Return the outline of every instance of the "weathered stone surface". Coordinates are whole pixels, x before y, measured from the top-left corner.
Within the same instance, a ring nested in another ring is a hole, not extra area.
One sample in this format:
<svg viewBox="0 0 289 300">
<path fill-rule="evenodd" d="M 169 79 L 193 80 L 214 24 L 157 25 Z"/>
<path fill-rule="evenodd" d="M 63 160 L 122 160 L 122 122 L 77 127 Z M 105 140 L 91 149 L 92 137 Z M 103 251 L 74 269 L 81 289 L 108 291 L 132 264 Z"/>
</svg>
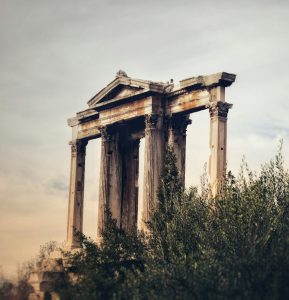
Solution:
<svg viewBox="0 0 289 300">
<path fill-rule="evenodd" d="M 63 263 L 62 254 L 58 253 L 54 253 L 46 259 L 41 262 L 38 267 L 38 270 L 30 274 L 28 281 L 34 291 L 29 295 L 29 300 L 35 300 L 33 299 L 42 300 L 49 299 L 56 300 L 60 300 L 59 295 L 54 291 L 55 283 L 62 279 L 64 275 L 64 268 Z"/>
<path fill-rule="evenodd" d="M 177 164 L 183 183 L 185 182 L 186 132 L 186 128 L 189 123 L 189 114 L 209 108 L 211 122 L 210 143 L 211 153 L 209 167 L 213 196 L 215 195 L 226 171 L 227 131 L 227 113 L 231 105 L 225 102 L 225 88 L 231 85 L 235 79 L 236 75 L 223 72 L 205 76 L 199 76 L 186 79 L 175 85 L 172 81 L 165 83 L 130 78 L 125 72 L 120 70 L 113 81 L 98 93 L 88 102 L 89 108 L 79 113 L 68 121 L 73 133 L 73 143 L 78 143 L 101 137 L 102 141 L 101 152 L 101 165 L 99 191 L 98 238 L 104 227 L 104 215 L 105 207 L 109 208 L 118 225 L 127 230 L 138 223 L 145 224 L 150 218 L 151 212 L 156 206 L 156 196 L 162 164 L 165 143 L 172 145 L 176 154 Z M 77 152 L 76 156 L 72 155 L 71 168 L 71 178 L 68 231 L 67 241 L 70 248 L 77 247 L 77 242 L 73 239 L 72 228 L 82 229 L 83 188 L 84 172 L 84 152 Z M 145 138 L 143 199 L 138 199 L 138 175 L 139 139 Z M 137 221 L 137 212 L 140 201 L 142 201 L 142 222 Z"/>
<path fill-rule="evenodd" d="M 149 221 L 153 210 L 156 208 L 157 198 L 156 200 L 157 194 L 158 184 L 161 172 L 164 152 L 164 143 L 165 139 L 164 135 L 163 116 L 159 114 L 152 114 L 146 116 L 145 123 L 145 142 L 144 165 L 144 183 L 143 202 L 142 221 L 142 225 L 145 230 L 146 226 L 145 223 Z"/>
<path fill-rule="evenodd" d="M 137 224 L 138 206 L 138 188 L 139 166 L 139 140 L 128 140 L 124 143 L 123 152 L 123 171 L 122 194 L 122 200 L 121 223 L 121 227 L 126 230 L 129 230 Z"/>
<path fill-rule="evenodd" d="M 221 95 L 218 101 L 211 102 L 208 106 L 210 115 L 210 148 L 211 152 L 209 160 L 209 173 L 211 184 L 212 191 L 212 195 L 215 196 L 222 184 L 224 177 L 226 173 L 227 155 L 227 115 L 229 110 L 233 105 L 225 102 L 225 96 L 224 91 L 213 91 L 214 93 Z"/>
<path fill-rule="evenodd" d="M 165 109 L 165 115 L 194 112 L 205 109 L 210 102 L 221 100 L 221 96 L 214 92 L 224 91 L 225 87 L 230 86 L 235 80 L 236 75 L 223 72 L 211 75 L 194 77 L 182 80 L 178 86 L 171 83 L 155 82 L 131 78 L 123 75 L 122 70 L 111 83 L 98 93 L 88 102 L 89 106 L 87 110 L 78 113 L 76 117 L 69 119 L 69 126 L 76 126 L 78 134 L 76 139 L 90 139 L 100 137 L 99 127 L 104 126 L 110 126 L 124 120 L 131 120 L 138 117 L 143 117 L 154 112 L 152 100 L 152 96 L 158 95 L 166 99 L 164 107 Z M 222 87 L 222 89 L 216 89 L 216 87 Z"/>
<path fill-rule="evenodd" d="M 185 173 L 186 151 L 186 133 L 187 127 L 190 123 L 191 125 L 191 120 L 189 119 L 189 115 L 181 115 L 177 116 L 173 116 L 175 117 L 168 118 L 168 144 L 172 147 L 173 147 L 175 155 L 176 155 L 176 162 L 179 173 L 182 180 L 183 184 L 185 184 Z"/>
<path fill-rule="evenodd" d="M 189 114 L 209 108 L 210 118 L 210 148 L 209 171 L 213 197 L 217 193 L 226 171 L 227 135 L 227 114 L 232 105 L 225 102 L 225 88 L 231 85 L 235 79 L 236 75 L 223 72 L 205 76 L 192 77 L 182 80 L 177 86 L 172 81 L 165 83 L 130 78 L 125 72 L 120 70 L 113 81 L 88 101 L 88 109 L 77 113 L 75 117 L 68 119 L 68 125 L 72 127 L 70 183 L 66 248 L 70 251 L 79 251 L 79 243 L 75 235 L 75 230 L 82 232 L 83 220 L 85 161 L 86 144 L 89 140 L 101 137 L 101 158 L 99 192 L 98 223 L 97 240 L 100 240 L 104 225 L 105 208 L 109 208 L 118 225 L 125 230 L 129 230 L 134 226 L 141 223 L 141 229 L 146 230 L 146 222 L 150 220 L 153 211 L 157 205 L 157 190 L 162 167 L 164 151 L 166 143 L 173 147 L 182 181 L 185 182 L 186 128 L 190 123 Z M 48 295 L 55 300 L 59 299 L 52 289 L 53 283 L 62 276 L 64 268 L 70 268 L 69 261 L 62 257 L 62 253 L 52 253 L 49 259 L 43 262 L 38 271 L 31 274 L 30 282 L 34 290 L 29 299 L 45 299 Z M 143 199 L 138 199 L 139 156 L 139 143 L 141 138 L 145 138 L 144 167 Z M 138 206 L 142 207 L 142 212 L 138 213 Z M 142 220 L 136 219 L 139 214 Z M 71 277 L 72 281 L 76 279 Z"/>
<path fill-rule="evenodd" d="M 112 130 L 109 134 L 104 126 L 101 130 L 102 138 L 100 177 L 99 202 L 98 235 L 99 238 L 104 226 L 104 216 L 106 207 L 110 209 L 113 217 L 117 220 L 117 224 L 121 227 L 128 230 L 129 229 L 136 225 L 137 219 L 138 199 L 139 149 L 139 138 L 134 138 L 134 130 L 130 130 L 126 124 L 121 124 L 116 132 Z"/>
<path fill-rule="evenodd" d="M 100 174 L 99 197 L 98 234 L 100 235 L 104 227 L 104 219 L 105 211 L 108 207 L 111 211 L 113 219 L 114 217 L 117 221 L 118 225 L 120 225 L 121 209 L 121 184 L 122 164 L 119 145 L 119 133 L 110 133 L 106 127 L 101 127 L 101 136 L 102 140 L 101 145 L 101 159 Z"/>
<path fill-rule="evenodd" d="M 72 141 L 71 144 L 71 168 L 70 179 L 69 202 L 68 214 L 67 229 L 67 236 L 66 245 L 67 249 L 71 249 L 80 246 L 75 235 L 76 231 L 82 232 L 83 220 L 83 199 L 84 185 L 85 167 L 86 141 Z"/>
</svg>

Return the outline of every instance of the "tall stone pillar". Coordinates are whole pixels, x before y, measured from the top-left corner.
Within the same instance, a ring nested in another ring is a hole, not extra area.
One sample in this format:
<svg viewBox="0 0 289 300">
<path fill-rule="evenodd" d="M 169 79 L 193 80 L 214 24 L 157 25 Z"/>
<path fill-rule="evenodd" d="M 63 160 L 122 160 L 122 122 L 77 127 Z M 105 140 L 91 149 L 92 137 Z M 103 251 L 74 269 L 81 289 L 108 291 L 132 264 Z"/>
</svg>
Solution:
<svg viewBox="0 0 289 300">
<path fill-rule="evenodd" d="M 222 101 L 214 101 L 209 105 L 210 119 L 210 147 L 211 153 L 209 161 L 209 172 L 212 191 L 212 195 L 215 197 L 219 189 L 226 173 L 226 169 L 227 157 L 226 159 L 227 151 L 227 117 L 228 111 L 233 105 Z"/>
<path fill-rule="evenodd" d="M 75 235 L 75 231 L 82 232 L 83 228 L 83 198 L 84 188 L 85 166 L 85 158 L 87 141 L 76 140 L 70 143 L 71 147 L 71 167 L 70 180 L 69 201 L 68 216 L 67 229 L 67 233 L 66 248 L 71 249 L 79 247 L 79 243 Z"/>
<path fill-rule="evenodd" d="M 98 221 L 98 236 L 99 238 L 104 228 L 104 223 L 105 211 L 108 207 L 111 212 L 113 218 L 117 220 L 118 225 L 120 225 L 121 211 L 121 183 L 122 167 L 120 151 L 119 146 L 119 138 L 118 133 L 109 133 L 106 127 L 102 127 L 100 131 L 101 131 L 101 152 L 100 173 L 99 196 Z"/>
<path fill-rule="evenodd" d="M 144 186 L 143 199 L 142 222 L 142 228 L 146 229 L 145 223 L 150 220 L 151 214 L 154 209 L 155 209 L 157 200 L 157 193 L 160 176 L 162 168 L 164 148 L 163 116 L 156 114 L 151 114 L 145 116 L 145 142 L 144 165 Z"/>
<path fill-rule="evenodd" d="M 133 227 L 137 225 L 138 203 L 138 188 L 139 166 L 139 140 L 128 140 L 125 144 L 123 151 L 123 160 L 122 193 L 122 206 L 121 227 L 125 230 L 129 230 Z"/>
<path fill-rule="evenodd" d="M 192 123 L 191 122 L 190 118 L 189 120 L 189 115 L 181 115 L 179 116 L 172 116 L 169 121 L 168 128 L 168 144 L 173 147 L 176 158 L 176 164 L 179 171 L 180 177 L 183 183 L 184 186 L 185 182 L 185 172 L 186 150 L 186 133 L 187 125 Z"/>
</svg>

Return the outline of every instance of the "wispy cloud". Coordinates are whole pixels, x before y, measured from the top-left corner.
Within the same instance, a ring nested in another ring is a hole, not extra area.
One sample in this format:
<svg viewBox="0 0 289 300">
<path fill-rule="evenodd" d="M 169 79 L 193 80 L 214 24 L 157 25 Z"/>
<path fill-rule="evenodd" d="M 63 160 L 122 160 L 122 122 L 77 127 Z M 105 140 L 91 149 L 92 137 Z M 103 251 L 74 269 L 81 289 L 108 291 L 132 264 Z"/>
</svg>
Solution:
<svg viewBox="0 0 289 300">
<path fill-rule="evenodd" d="M 67 177 L 59 179 L 60 178 L 49 180 L 51 181 L 46 182 L 46 186 L 48 191 L 56 192 L 57 193 L 61 193 L 65 192 L 65 194 L 67 193 L 68 189 L 68 185 L 66 181 Z"/>
<path fill-rule="evenodd" d="M 11 266 L 28 258 L 38 249 L 38 245 L 48 240 L 65 238 L 67 206 L 67 188 L 69 179 L 70 150 L 67 143 L 71 137 L 70 129 L 66 125 L 66 118 L 85 108 L 88 99 L 112 80 L 117 69 L 124 69 L 132 77 L 165 81 L 171 78 L 178 80 L 189 76 L 222 71 L 234 72 L 238 75 L 236 83 L 227 90 L 227 99 L 235 105 L 229 114 L 228 129 L 228 150 L 229 168 L 236 172 L 243 154 L 247 156 L 249 163 L 256 167 L 274 155 L 280 137 L 284 137 L 284 152 L 289 153 L 289 130 L 287 85 L 289 80 L 287 62 L 289 57 L 288 16 L 289 2 L 284 0 L 245 1 L 239 2 L 205 0 L 197 3 L 189 0 L 147 1 L 126 0 L 122 1 L 68 1 L 2 0 L 0 14 L 0 36 L 1 40 L 0 59 L 0 133 L 1 137 L 0 154 L 0 238 L 1 244 L 0 263 Z M 188 131 L 187 156 L 188 184 L 197 184 L 209 154 L 208 144 L 209 118 L 207 111 L 191 116 L 193 122 Z M 93 235 L 96 225 L 97 198 L 100 148 L 91 142 L 88 147 L 85 198 L 85 229 Z M 21 246 L 21 255 L 18 250 Z"/>
</svg>

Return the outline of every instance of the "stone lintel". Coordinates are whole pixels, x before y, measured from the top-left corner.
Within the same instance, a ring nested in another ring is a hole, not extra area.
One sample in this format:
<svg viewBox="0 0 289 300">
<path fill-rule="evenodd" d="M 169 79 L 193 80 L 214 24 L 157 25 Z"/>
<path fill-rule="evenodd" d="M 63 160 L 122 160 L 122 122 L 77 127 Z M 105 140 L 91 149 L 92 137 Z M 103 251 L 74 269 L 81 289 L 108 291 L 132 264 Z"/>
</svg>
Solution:
<svg viewBox="0 0 289 300">
<path fill-rule="evenodd" d="M 78 125 L 77 132 L 77 138 L 80 139 L 89 139 L 96 138 L 100 137 L 100 133 L 99 129 L 100 125 L 100 120 L 98 119 L 90 119 L 92 120 L 86 119 L 88 120 L 84 121 Z"/>
<path fill-rule="evenodd" d="M 93 98 L 89 102 L 90 108 L 80 112 L 75 117 L 67 120 L 70 127 L 78 126 L 78 138 L 95 138 L 101 136 L 96 127 L 115 124 L 123 119 L 130 120 L 149 114 L 161 109 L 155 107 L 155 103 L 147 99 L 161 98 L 166 99 L 165 115 L 169 115 L 183 113 L 191 113 L 208 108 L 207 106 L 211 101 L 220 100 L 218 95 L 224 92 L 225 87 L 230 85 L 234 82 L 236 75 L 224 72 L 222 72 L 206 76 L 199 76 L 181 80 L 179 85 L 174 86 L 173 84 L 135 79 L 128 77 L 125 72 L 119 71 L 115 80 L 102 90 Z M 114 98 L 110 99 L 111 93 L 122 87 L 134 88 L 136 90 L 131 93 L 121 93 Z M 163 101 L 155 101 L 157 107 Z M 218 88 L 223 90 L 219 92 Z M 108 96 L 108 100 L 104 99 Z"/>
<path fill-rule="evenodd" d="M 100 130 L 103 126 L 107 126 L 114 131 L 118 130 L 118 127 L 124 124 L 130 125 L 132 128 L 131 133 L 131 137 L 133 140 L 142 138 L 144 135 L 144 116 L 141 115 L 134 117 L 131 116 L 138 112 L 137 110 L 131 114 L 130 118 L 123 118 L 122 114 L 118 115 L 112 114 L 102 119 L 103 122 L 100 122 L 100 119 L 92 120 L 79 124 L 77 128 L 77 133 L 76 137 L 79 141 L 84 139 L 89 140 L 93 139 L 100 138 L 101 134 Z M 128 108 L 126 111 L 130 111 Z"/>
<path fill-rule="evenodd" d="M 79 124 L 88 120 L 95 119 L 96 119 L 99 117 L 99 113 L 94 109 L 87 109 L 83 111 L 77 113 L 76 116 L 68 119 L 67 122 L 70 127 L 73 127 Z"/>
<path fill-rule="evenodd" d="M 181 89 L 191 87 L 191 88 L 195 87 L 200 88 L 210 87 L 217 86 L 221 86 L 225 87 L 229 86 L 235 81 L 236 75 L 234 74 L 224 72 L 220 72 L 215 74 L 204 76 L 193 77 L 186 79 L 180 81 L 180 87 Z"/>
<path fill-rule="evenodd" d="M 197 90 L 189 92 L 184 90 L 181 94 L 177 94 L 169 98 L 167 104 L 166 111 L 166 115 L 171 115 L 180 113 L 184 113 L 186 114 L 188 113 L 206 109 L 206 105 L 208 105 L 210 101 L 211 97 L 210 93 L 205 89 L 201 89 L 203 90 Z"/>
<path fill-rule="evenodd" d="M 100 133 L 99 128 L 91 128 L 91 129 L 80 131 L 78 132 L 77 137 L 78 140 L 90 140 L 100 138 L 101 134 Z"/>
<path fill-rule="evenodd" d="M 76 126 L 80 123 L 78 118 L 76 117 L 71 117 L 73 118 L 70 118 L 67 120 L 67 124 L 71 127 L 72 127 Z"/>
<path fill-rule="evenodd" d="M 90 109 L 87 109 L 83 111 L 81 111 L 76 114 L 79 119 L 85 118 L 93 116 L 98 116 L 98 112 L 94 109 L 88 108 Z"/>
<path fill-rule="evenodd" d="M 99 111 L 105 110 L 113 107 L 127 103 L 129 103 L 145 97 L 151 96 L 162 93 L 162 92 L 146 89 L 144 90 L 140 90 L 142 91 L 133 94 L 122 97 L 118 97 L 111 100 L 106 101 L 95 105 L 95 108 Z"/>
<path fill-rule="evenodd" d="M 131 121 L 138 118 L 143 117 L 147 114 L 151 114 L 151 113 L 156 110 L 160 111 L 161 103 L 160 97 L 148 96 L 137 99 L 137 101 L 133 101 L 126 103 L 120 104 L 114 107 L 100 111 L 100 115 L 99 118 L 100 122 L 100 126 L 109 126 L 123 121 L 123 120 L 127 121 Z"/>
<path fill-rule="evenodd" d="M 103 126 L 116 126 L 125 120 L 127 122 L 134 122 L 143 118 L 147 115 L 152 113 L 163 114 L 169 116 L 174 115 L 185 114 L 206 109 L 210 102 L 210 93 L 206 90 L 197 90 L 168 99 L 166 108 L 163 107 L 163 98 L 160 94 L 139 98 L 134 101 L 119 103 L 113 107 L 105 109 L 100 111 L 96 118 L 90 117 L 76 121 L 77 127 L 77 139 L 88 139 L 99 138 L 100 136 L 99 128 Z"/>
</svg>

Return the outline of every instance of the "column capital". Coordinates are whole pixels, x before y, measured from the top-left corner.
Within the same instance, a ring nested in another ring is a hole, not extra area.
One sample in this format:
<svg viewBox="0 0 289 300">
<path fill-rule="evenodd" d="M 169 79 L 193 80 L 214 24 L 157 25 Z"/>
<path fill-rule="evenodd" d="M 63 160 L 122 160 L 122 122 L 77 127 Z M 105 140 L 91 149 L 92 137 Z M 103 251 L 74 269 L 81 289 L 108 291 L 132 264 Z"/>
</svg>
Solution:
<svg viewBox="0 0 289 300">
<path fill-rule="evenodd" d="M 232 108 L 233 105 L 229 103 L 221 101 L 214 101 L 207 105 L 206 107 L 209 108 L 210 116 L 211 118 L 216 117 L 220 117 L 227 118 L 227 115 L 230 108 Z"/>
<path fill-rule="evenodd" d="M 180 133 L 186 136 L 187 126 L 192 123 L 192 121 L 189 117 L 189 115 L 173 116 L 174 115 L 167 117 L 167 123 L 173 132 Z"/>
<path fill-rule="evenodd" d="M 71 149 L 72 155 L 76 155 L 78 153 L 85 153 L 86 147 L 86 146 L 88 142 L 87 140 L 74 140 L 70 142 L 69 143 L 70 147 L 71 145 Z"/>
<path fill-rule="evenodd" d="M 108 131 L 108 127 L 107 126 L 103 126 L 99 128 L 99 129 L 101 136 L 101 137 L 104 142 L 108 142 L 111 141 L 111 135 Z"/>
<path fill-rule="evenodd" d="M 156 129 L 158 120 L 159 119 L 159 115 L 155 113 L 151 114 L 145 115 L 145 130 L 147 130 Z"/>
</svg>

